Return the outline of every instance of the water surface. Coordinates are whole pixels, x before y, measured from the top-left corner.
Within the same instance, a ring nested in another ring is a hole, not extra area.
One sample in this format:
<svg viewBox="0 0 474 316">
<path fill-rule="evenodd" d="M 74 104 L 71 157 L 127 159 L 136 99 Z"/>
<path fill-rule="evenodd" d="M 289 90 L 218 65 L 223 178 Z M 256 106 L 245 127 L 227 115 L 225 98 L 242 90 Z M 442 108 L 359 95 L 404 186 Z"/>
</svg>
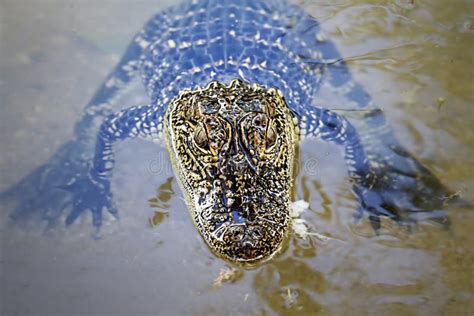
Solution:
<svg viewBox="0 0 474 316">
<path fill-rule="evenodd" d="M 449 231 L 424 223 L 410 231 L 385 220 L 380 236 L 374 234 L 367 220 L 355 221 L 353 217 L 357 204 L 351 193 L 340 148 L 317 141 L 303 141 L 300 147 L 300 171 L 296 179 L 295 198 L 310 201 L 310 211 L 304 214 L 313 230 L 330 238 L 326 240 L 292 238 L 285 252 L 271 261 L 253 270 L 241 270 L 231 282 L 214 283 L 221 271 L 231 267 L 211 253 L 193 226 L 170 166 L 165 150 L 157 145 L 141 141 L 127 141 L 117 145 L 117 163 L 112 182 L 112 190 L 120 212 L 120 221 L 108 219 L 98 238 L 94 234 L 89 216 L 84 216 L 69 229 L 62 226 L 45 231 L 44 222 L 33 222 L 25 229 L 7 227 L 10 203 L 0 205 L 2 228 L 2 292 L 0 304 L 4 315 L 136 314 L 163 315 L 285 314 L 298 315 L 379 315 L 472 315 L 474 308 L 474 219 L 472 208 L 448 208 L 453 228 Z M 351 68 L 355 78 L 372 96 L 376 105 L 382 108 L 401 142 L 448 186 L 472 203 L 474 179 L 473 83 L 474 11 L 472 1 L 400 0 L 396 1 L 300 1 L 301 5 L 319 19 L 327 37 L 335 42 Z M 80 117 L 82 109 L 106 75 L 114 66 L 131 37 L 152 14 L 169 5 L 172 1 L 113 1 L 5 0 L 0 5 L 2 40 L 0 60 L 2 113 L 0 119 L 0 191 L 5 190 L 47 160 L 63 144 L 73 138 L 73 125 Z M 320 99 L 321 105 L 337 109 L 339 101 L 322 92 Z M 123 102 L 140 102 L 139 94 Z M 154 217 L 156 211 L 167 214 Z"/>
</svg>

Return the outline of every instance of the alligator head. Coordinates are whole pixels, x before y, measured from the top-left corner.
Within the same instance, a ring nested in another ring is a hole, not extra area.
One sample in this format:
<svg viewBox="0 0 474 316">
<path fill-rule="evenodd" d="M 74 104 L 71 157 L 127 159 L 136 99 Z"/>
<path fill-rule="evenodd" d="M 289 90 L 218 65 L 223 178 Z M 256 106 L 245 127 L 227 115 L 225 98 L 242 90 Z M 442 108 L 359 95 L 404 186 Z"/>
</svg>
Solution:
<svg viewBox="0 0 474 316">
<path fill-rule="evenodd" d="M 231 261 L 246 264 L 250 264 L 270 259 L 280 248 L 290 228 L 290 198 L 293 179 L 293 166 L 296 149 L 297 135 L 293 117 L 279 90 L 249 84 L 239 80 L 234 80 L 227 86 L 213 80 L 206 88 L 183 92 L 171 102 L 166 114 L 165 123 L 165 132 L 167 144 L 175 173 L 184 192 L 190 213 L 196 226 L 209 247 L 217 254 Z"/>
</svg>

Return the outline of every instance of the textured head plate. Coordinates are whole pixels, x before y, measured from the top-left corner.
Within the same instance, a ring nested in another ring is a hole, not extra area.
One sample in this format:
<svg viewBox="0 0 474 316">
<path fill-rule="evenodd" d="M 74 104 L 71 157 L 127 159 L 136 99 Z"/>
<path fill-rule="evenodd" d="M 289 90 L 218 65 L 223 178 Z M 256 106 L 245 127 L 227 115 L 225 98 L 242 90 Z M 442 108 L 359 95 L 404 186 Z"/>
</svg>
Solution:
<svg viewBox="0 0 474 316">
<path fill-rule="evenodd" d="M 196 226 L 211 249 L 219 255 L 234 262 L 253 263 L 268 259 L 279 250 L 290 226 L 289 203 L 293 177 L 293 167 L 297 137 L 292 115 L 279 91 L 245 83 L 239 80 L 233 80 L 228 87 L 214 81 L 209 84 L 207 88 L 183 92 L 173 100 L 168 109 L 165 123 L 167 143 L 173 165 L 186 198 L 190 212 Z"/>
</svg>

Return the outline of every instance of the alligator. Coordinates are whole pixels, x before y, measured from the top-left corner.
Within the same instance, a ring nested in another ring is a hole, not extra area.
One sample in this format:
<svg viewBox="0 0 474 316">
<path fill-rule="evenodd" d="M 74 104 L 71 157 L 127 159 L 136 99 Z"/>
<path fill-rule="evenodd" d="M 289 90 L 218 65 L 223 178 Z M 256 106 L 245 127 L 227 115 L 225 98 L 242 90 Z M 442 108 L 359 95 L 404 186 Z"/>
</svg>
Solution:
<svg viewBox="0 0 474 316">
<path fill-rule="evenodd" d="M 280 250 L 291 229 L 291 197 L 299 140 L 314 137 L 342 146 L 353 191 L 360 204 L 359 212 L 366 214 L 375 231 L 379 230 L 381 217 L 387 217 L 402 225 L 410 225 L 420 220 L 429 220 L 448 226 L 449 220 L 442 199 L 451 193 L 439 180 L 398 142 L 385 120 L 383 111 L 377 108 L 366 91 L 354 81 L 348 67 L 332 42 L 326 39 L 317 20 L 298 6 L 282 0 L 243 0 L 239 1 L 195 0 L 175 5 L 153 16 L 135 36 L 119 63 L 103 83 L 84 110 L 83 116 L 75 125 L 75 139 L 66 144 L 46 163 L 2 195 L 16 196 L 18 202 L 11 215 L 13 221 L 23 218 L 30 212 L 41 213 L 42 218 L 52 224 L 56 223 L 62 214 L 67 214 L 65 224 L 70 225 L 85 212 L 91 212 L 95 228 L 101 227 L 103 212 L 119 214 L 113 203 L 109 180 L 114 166 L 113 143 L 130 138 L 161 140 L 167 148 L 176 177 L 184 194 L 191 217 L 204 240 L 214 253 L 232 262 L 250 265 L 270 259 Z M 315 97 L 324 83 L 348 100 L 346 106 L 361 111 L 357 119 L 349 119 L 339 112 L 329 109 L 331 105 L 318 104 Z M 138 77 L 149 94 L 149 103 L 122 109 L 114 114 L 113 103 Z"/>
</svg>

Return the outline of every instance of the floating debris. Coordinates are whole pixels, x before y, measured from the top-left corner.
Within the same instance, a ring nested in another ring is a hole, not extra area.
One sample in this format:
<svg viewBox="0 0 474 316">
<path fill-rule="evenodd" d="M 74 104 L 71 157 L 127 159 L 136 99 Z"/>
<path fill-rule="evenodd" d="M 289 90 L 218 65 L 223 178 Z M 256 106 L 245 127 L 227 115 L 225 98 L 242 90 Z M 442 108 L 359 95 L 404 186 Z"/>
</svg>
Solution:
<svg viewBox="0 0 474 316">
<path fill-rule="evenodd" d="M 309 210 L 309 203 L 303 200 L 299 200 L 292 203 L 291 206 L 290 215 L 292 219 L 292 223 L 293 231 L 300 239 L 306 240 L 310 237 L 314 237 L 321 241 L 327 241 L 331 239 L 331 238 L 321 234 L 315 232 L 311 232 L 310 228 L 305 219 L 300 218 L 300 215 L 307 210 Z"/>
<path fill-rule="evenodd" d="M 288 288 L 286 289 L 286 293 L 282 293 L 283 298 L 284 300 L 284 304 L 285 308 L 289 308 L 297 302 L 298 295 L 298 291 L 294 289 Z"/>
<path fill-rule="evenodd" d="M 212 284 L 214 288 L 218 288 L 222 286 L 223 283 L 233 283 L 237 281 L 243 277 L 243 273 L 241 270 L 234 268 L 224 268 L 222 269 L 221 269 L 219 274 L 217 278 L 213 281 L 213 284 Z"/>
<path fill-rule="evenodd" d="M 436 102 L 438 107 L 438 111 L 440 110 L 443 105 L 444 105 L 446 101 L 445 98 L 441 97 L 440 97 L 438 98 L 437 98 Z"/>
<path fill-rule="evenodd" d="M 299 200 L 292 203 L 291 204 L 291 208 L 290 215 L 292 218 L 296 218 L 298 217 L 304 212 L 309 209 L 309 204 L 307 201 L 301 200 Z"/>
</svg>

